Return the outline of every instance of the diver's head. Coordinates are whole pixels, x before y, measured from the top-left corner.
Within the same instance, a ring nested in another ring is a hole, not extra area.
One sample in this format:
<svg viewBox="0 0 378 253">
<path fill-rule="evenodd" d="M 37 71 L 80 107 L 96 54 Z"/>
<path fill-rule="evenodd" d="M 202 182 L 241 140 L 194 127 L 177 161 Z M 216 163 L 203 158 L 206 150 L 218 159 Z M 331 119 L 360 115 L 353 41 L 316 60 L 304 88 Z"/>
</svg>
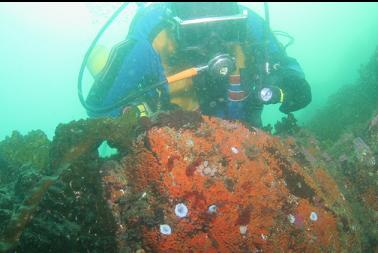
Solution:
<svg viewBox="0 0 378 253">
<path fill-rule="evenodd" d="M 172 32 L 177 44 L 177 51 L 184 52 L 205 54 L 211 57 L 217 54 L 224 53 L 229 46 L 244 42 L 246 33 L 246 28 L 247 12 L 244 12 L 237 3 L 233 2 L 177 2 L 169 4 L 172 18 L 173 26 Z"/>
</svg>

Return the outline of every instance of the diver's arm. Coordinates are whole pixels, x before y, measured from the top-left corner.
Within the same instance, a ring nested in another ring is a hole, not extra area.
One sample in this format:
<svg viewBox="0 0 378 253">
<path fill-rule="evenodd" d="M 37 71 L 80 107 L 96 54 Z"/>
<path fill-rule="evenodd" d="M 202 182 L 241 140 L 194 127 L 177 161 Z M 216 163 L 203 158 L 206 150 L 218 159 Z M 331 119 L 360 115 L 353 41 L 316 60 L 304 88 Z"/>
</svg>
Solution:
<svg viewBox="0 0 378 253">
<path fill-rule="evenodd" d="M 113 83 L 107 95 L 104 100 L 104 104 L 108 105 L 120 100 L 135 92 L 139 89 L 157 82 L 165 80 L 165 78 L 159 57 L 153 49 L 150 43 L 143 41 L 136 41 L 130 40 L 130 46 L 132 48 L 124 59 L 117 73 Z M 134 100 L 131 104 L 136 104 L 146 99 L 146 97 L 151 97 L 157 96 L 156 91 L 152 91 Z M 124 107 L 121 107 L 111 113 L 119 116 L 123 108 Z"/>
<path fill-rule="evenodd" d="M 282 89 L 284 96 L 283 102 L 279 108 L 281 112 L 286 113 L 296 111 L 305 107 L 311 102 L 312 98 L 311 88 L 306 80 L 303 72 L 299 64 L 296 59 L 287 56 L 282 59 L 281 68 L 277 70 L 278 80 L 278 86 Z"/>
<path fill-rule="evenodd" d="M 134 18 L 130 27 L 129 32 L 122 48 L 113 50 L 105 67 L 106 71 L 98 79 L 90 92 L 87 101 L 88 104 L 97 107 L 109 106 L 123 99 L 135 91 L 141 86 L 150 84 L 165 80 L 165 77 L 160 58 L 151 45 L 151 39 L 161 28 L 165 11 L 164 5 L 155 5 L 150 7 L 141 7 Z M 87 113 L 91 116 L 119 116 L 122 112 L 124 105 L 111 111 L 100 114 Z M 154 91 L 148 92 L 147 96 L 153 97 L 156 93 L 155 89 Z M 135 103 L 141 102 L 142 98 L 132 102 Z M 164 86 L 163 89 L 168 89 Z"/>
<path fill-rule="evenodd" d="M 271 75 L 276 76 L 272 79 L 276 81 L 271 84 L 277 86 L 283 91 L 283 100 L 279 110 L 282 112 L 287 113 L 295 111 L 305 107 L 310 103 L 312 98 L 310 85 L 307 82 L 303 71 L 297 60 L 288 56 L 285 51 L 271 31 L 268 34 L 268 45 L 265 50 L 266 23 L 262 18 L 251 10 L 248 9 L 248 25 L 247 38 L 256 46 L 259 53 L 259 60 L 263 65 L 265 60 L 268 60 L 272 66 L 279 66 L 275 71 L 273 68 Z M 268 59 L 264 59 L 264 55 L 267 48 L 267 53 Z"/>
</svg>

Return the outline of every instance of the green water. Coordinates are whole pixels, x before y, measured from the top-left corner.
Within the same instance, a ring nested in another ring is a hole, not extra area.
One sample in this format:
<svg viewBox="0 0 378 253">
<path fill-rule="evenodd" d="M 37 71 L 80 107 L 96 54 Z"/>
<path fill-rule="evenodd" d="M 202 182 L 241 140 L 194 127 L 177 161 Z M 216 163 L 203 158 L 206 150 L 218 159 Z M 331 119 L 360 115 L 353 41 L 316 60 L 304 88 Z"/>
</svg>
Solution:
<svg viewBox="0 0 378 253">
<path fill-rule="evenodd" d="M 15 129 L 24 134 L 34 129 L 41 129 L 52 139 L 56 125 L 87 117 L 86 112 L 79 102 L 77 95 L 77 76 L 83 56 L 98 30 L 120 3 L 0 3 L 0 120 L 0 141 Z M 288 48 L 289 55 L 297 58 L 304 70 L 308 81 L 312 87 L 313 101 L 309 106 L 295 113 L 300 122 L 306 122 L 325 102 L 328 97 L 342 86 L 354 82 L 357 77 L 360 65 L 368 61 L 378 43 L 378 3 L 269 3 L 272 30 L 284 30 L 295 38 L 295 43 Z M 128 24 L 134 11 L 128 10 L 120 19 L 121 26 L 114 25 L 109 34 L 115 38 L 122 36 L 127 29 L 122 23 Z M 264 124 L 273 123 L 285 115 L 278 112 L 278 106 L 266 106 L 263 116 Z M 258 13 L 263 15 L 263 3 L 247 3 Z M 136 7 L 132 4 L 131 9 Z"/>
</svg>

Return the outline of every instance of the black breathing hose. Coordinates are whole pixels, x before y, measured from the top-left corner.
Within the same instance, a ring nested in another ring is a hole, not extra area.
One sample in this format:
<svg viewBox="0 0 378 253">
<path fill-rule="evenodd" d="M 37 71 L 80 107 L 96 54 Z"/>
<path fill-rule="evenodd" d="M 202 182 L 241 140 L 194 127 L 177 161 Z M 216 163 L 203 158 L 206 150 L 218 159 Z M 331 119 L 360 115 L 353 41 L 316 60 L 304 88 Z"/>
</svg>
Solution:
<svg viewBox="0 0 378 253">
<path fill-rule="evenodd" d="M 162 85 L 166 83 L 165 81 L 160 82 L 141 91 L 133 94 L 131 94 L 123 99 L 118 101 L 111 105 L 99 108 L 88 105 L 85 100 L 83 96 L 82 89 L 82 82 L 84 71 L 88 61 L 90 55 L 93 49 L 96 45 L 100 38 L 109 26 L 120 13 L 128 6 L 129 2 L 125 2 L 118 8 L 100 30 L 91 44 L 86 53 L 82 62 L 78 78 L 78 93 L 79 99 L 84 108 L 91 112 L 100 113 L 107 112 L 120 106 L 128 103 L 147 91 L 154 88 Z"/>
<path fill-rule="evenodd" d="M 94 107 L 87 104 L 83 96 L 82 91 L 82 80 L 84 71 L 87 64 L 88 59 L 93 49 L 102 35 L 118 15 L 128 6 L 129 2 L 125 2 L 118 8 L 104 25 L 100 30 L 91 44 L 86 53 L 83 60 L 80 70 L 78 80 L 78 93 L 79 99 L 84 108 L 91 112 L 96 113 L 101 113 L 108 112 L 114 109 L 127 104 L 149 91 L 156 88 L 160 87 L 166 84 L 166 80 L 161 81 L 149 86 L 134 92 L 114 103 L 108 106 L 100 107 Z M 136 3 L 139 7 L 140 3 Z"/>
<path fill-rule="evenodd" d="M 265 74 L 268 75 L 269 73 L 269 56 L 268 52 L 269 42 L 270 24 L 269 7 L 267 2 L 264 2 L 264 6 L 265 22 L 266 29 L 265 30 L 265 38 L 264 36 L 265 42 L 265 46 L 264 50 L 265 56 Z"/>
<path fill-rule="evenodd" d="M 269 7 L 267 2 L 264 2 L 264 8 L 265 20 L 268 31 L 267 29 L 268 33 L 269 32 L 270 26 L 270 20 L 269 11 Z"/>
</svg>

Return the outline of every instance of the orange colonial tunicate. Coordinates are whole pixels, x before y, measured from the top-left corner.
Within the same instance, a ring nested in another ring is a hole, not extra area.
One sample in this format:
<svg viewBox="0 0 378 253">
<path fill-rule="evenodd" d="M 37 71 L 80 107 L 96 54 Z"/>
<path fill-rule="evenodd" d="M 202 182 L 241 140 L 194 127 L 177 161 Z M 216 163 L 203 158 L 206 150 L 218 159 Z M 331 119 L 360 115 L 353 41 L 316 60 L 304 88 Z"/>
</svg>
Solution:
<svg viewBox="0 0 378 253">
<path fill-rule="evenodd" d="M 133 151 L 127 157 L 122 173 L 127 174 L 132 189 L 136 192 L 146 192 L 148 205 L 145 210 L 140 210 L 142 217 L 145 211 L 153 216 L 147 222 L 145 218 L 131 225 L 140 228 L 142 246 L 146 251 L 159 252 L 342 252 L 354 246 L 348 245 L 348 235 L 337 227 L 339 213 L 323 203 L 334 203 L 340 195 L 334 182 L 328 178 L 325 171 L 317 171 L 315 181 L 308 166 L 304 169 L 297 154 L 278 138 L 270 135 L 258 129 L 248 129 L 240 123 L 202 116 L 201 122 L 195 127 L 185 127 L 177 128 L 159 125 L 148 130 L 144 139 L 136 143 Z M 162 233 L 159 227 L 164 224 L 169 225 L 169 234 Z M 177 215 L 177 205 L 188 212 L 184 215 Z M 327 191 L 335 196 L 329 196 L 331 201 L 327 200 Z M 292 139 L 289 146 L 296 146 Z M 127 216 L 123 221 L 127 224 Z"/>
</svg>

